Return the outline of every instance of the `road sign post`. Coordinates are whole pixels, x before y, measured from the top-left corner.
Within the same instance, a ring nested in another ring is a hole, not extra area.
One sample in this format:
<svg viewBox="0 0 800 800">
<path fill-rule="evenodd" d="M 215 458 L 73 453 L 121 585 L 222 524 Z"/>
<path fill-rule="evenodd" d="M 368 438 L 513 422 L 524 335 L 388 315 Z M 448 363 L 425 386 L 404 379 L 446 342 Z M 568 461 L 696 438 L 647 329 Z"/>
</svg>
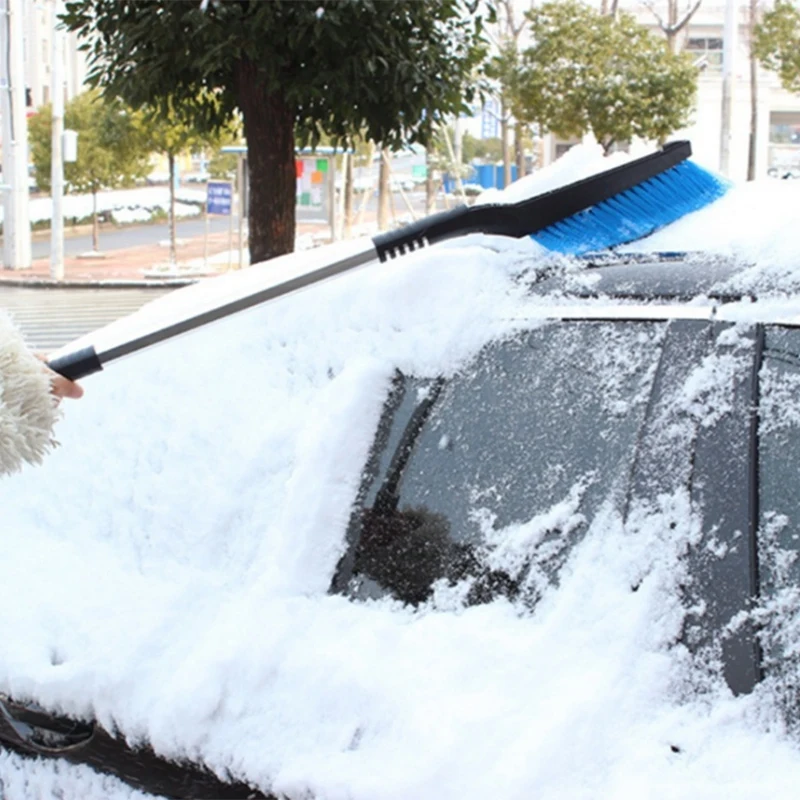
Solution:
<svg viewBox="0 0 800 800">
<path fill-rule="evenodd" d="M 209 221 L 210 215 L 229 216 L 231 223 L 229 230 L 229 269 L 230 267 L 230 251 L 232 247 L 232 186 L 231 182 L 209 181 L 207 185 L 207 196 L 205 208 L 204 267 L 208 268 L 208 249 Z"/>
</svg>

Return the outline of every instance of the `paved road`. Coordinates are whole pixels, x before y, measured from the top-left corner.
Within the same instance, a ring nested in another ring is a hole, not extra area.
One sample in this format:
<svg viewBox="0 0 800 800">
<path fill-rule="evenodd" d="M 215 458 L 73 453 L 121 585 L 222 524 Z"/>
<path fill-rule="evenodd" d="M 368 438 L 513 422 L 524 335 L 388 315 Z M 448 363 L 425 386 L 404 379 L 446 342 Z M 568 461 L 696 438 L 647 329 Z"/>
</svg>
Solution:
<svg viewBox="0 0 800 800">
<path fill-rule="evenodd" d="M 128 226 L 119 228 L 103 228 L 100 233 L 100 250 L 110 251 L 145 245 L 151 245 L 169 239 L 169 227 L 167 223 Z M 92 249 L 92 237 L 89 235 L 65 236 L 64 245 L 65 257 L 76 256 Z M 176 222 L 177 237 L 186 239 L 204 236 L 205 224 L 203 219 L 193 219 Z M 50 239 L 48 234 L 43 238 L 34 238 L 32 245 L 32 255 L 34 259 L 49 258 L 50 250 Z M 230 223 L 228 218 L 216 217 L 209 220 L 209 233 L 225 232 L 229 230 Z M 238 239 L 238 223 L 234 219 L 234 247 Z"/>
<path fill-rule="evenodd" d="M 144 304 L 175 289 L 161 287 L 111 288 L 30 288 L 1 286 L 0 291 L 0 306 L 11 314 L 29 345 L 38 351 L 47 353 L 75 339 L 134 311 Z"/>
<path fill-rule="evenodd" d="M 169 239 L 169 227 L 167 222 L 154 224 L 135 225 L 118 228 L 103 228 L 100 233 L 100 249 L 105 252 L 144 245 L 151 245 Z M 176 222 L 177 238 L 188 239 L 202 237 L 205 231 L 205 222 L 203 218 L 195 218 Z M 65 256 L 70 257 L 92 250 L 92 238 L 90 234 L 76 236 L 65 236 L 64 246 Z M 50 239 L 48 234 L 37 235 L 32 244 L 32 255 L 34 259 L 49 258 L 50 250 Z M 420 191 L 406 192 L 406 197 L 418 216 L 423 216 L 425 207 L 425 194 Z M 209 233 L 222 233 L 230 230 L 230 218 L 217 216 L 209 219 Z M 399 192 L 394 192 L 392 200 L 396 213 L 401 216 L 409 212 L 405 201 Z M 367 200 L 367 211 L 374 214 L 377 207 L 377 198 L 372 193 Z M 233 247 L 238 243 L 238 219 L 234 213 L 233 222 Z M 363 195 L 357 194 L 354 199 L 354 212 L 357 213 L 361 206 Z"/>
</svg>

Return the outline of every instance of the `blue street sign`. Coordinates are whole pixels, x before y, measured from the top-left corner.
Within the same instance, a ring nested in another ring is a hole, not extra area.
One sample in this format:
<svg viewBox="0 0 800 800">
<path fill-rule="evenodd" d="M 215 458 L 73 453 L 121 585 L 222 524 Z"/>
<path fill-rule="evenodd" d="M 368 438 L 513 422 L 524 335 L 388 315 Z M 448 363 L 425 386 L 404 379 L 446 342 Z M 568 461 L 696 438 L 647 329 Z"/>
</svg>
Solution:
<svg viewBox="0 0 800 800">
<path fill-rule="evenodd" d="M 228 182 L 209 182 L 207 185 L 207 213 L 221 215 L 230 215 L 232 203 L 232 184 Z"/>
</svg>

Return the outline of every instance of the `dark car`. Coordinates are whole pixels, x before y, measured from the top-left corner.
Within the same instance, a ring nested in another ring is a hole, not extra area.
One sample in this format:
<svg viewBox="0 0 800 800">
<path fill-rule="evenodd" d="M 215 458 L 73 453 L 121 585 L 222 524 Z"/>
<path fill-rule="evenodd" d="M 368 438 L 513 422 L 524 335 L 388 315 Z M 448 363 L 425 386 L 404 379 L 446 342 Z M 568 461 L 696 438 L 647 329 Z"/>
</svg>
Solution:
<svg viewBox="0 0 800 800">
<path fill-rule="evenodd" d="M 738 278 L 747 264 L 679 253 L 587 258 L 581 271 L 554 266 L 526 274 L 532 301 L 509 335 L 486 344 L 473 361 L 453 375 L 430 379 L 398 373 L 386 403 L 351 516 L 345 552 L 333 576 L 331 590 L 361 602 L 388 595 L 410 606 L 422 606 L 440 591 L 457 591 L 467 606 L 506 597 L 533 615 L 547 588 L 557 585 L 572 553 L 600 514 L 620 519 L 634 531 L 655 514 L 675 533 L 676 563 L 681 565 L 679 602 L 689 611 L 675 641 L 699 659 L 718 665 L 734 694 L 746 694 L 766 678 L 783 688 L 786 717 L 791 725 L 796 704 L 797 649 L 789 640 L 787 604 L 799 585 L 800 461 L 785 456 L 800 445 L 800 321 L 759 302 Z M 258 789 L 211 774 L 198 764 L 174 764 L 146 749 L 134 749 L 90 721 L 71 721 L 7 698 L 0 705 L 0 740 L 25 753 L 61 757 L 116 774 L 138 788 L 172 797 L 264 797 Z M 644 575 L 630 575 L 629 592 L 638 592 Z"/>
</svg>

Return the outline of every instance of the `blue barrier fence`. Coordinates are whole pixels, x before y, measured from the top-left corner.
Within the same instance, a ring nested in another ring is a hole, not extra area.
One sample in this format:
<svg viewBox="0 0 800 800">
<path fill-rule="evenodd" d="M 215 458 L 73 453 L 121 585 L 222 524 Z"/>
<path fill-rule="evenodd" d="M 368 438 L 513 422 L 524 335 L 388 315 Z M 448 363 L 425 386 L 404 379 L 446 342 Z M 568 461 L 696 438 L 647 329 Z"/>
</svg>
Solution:
<svg viewBox="0 0 800 800">
<path fill-rule="evenodd" d="M 494 188 L 501 189 L 505 187 L 503 165 L 482 164 L 472 166 L 472 172 L 461 181 L 465 184 L 479 185 L 483 189 Z M 453 194 L 456 188 L 455 179 L 448 175 L 444 175 L 444 188 L 447 193 Z M 517 169 L 516 165 L 511 165 L 511 178 L 513 182 L 517 177 Z"/>
</svg>

